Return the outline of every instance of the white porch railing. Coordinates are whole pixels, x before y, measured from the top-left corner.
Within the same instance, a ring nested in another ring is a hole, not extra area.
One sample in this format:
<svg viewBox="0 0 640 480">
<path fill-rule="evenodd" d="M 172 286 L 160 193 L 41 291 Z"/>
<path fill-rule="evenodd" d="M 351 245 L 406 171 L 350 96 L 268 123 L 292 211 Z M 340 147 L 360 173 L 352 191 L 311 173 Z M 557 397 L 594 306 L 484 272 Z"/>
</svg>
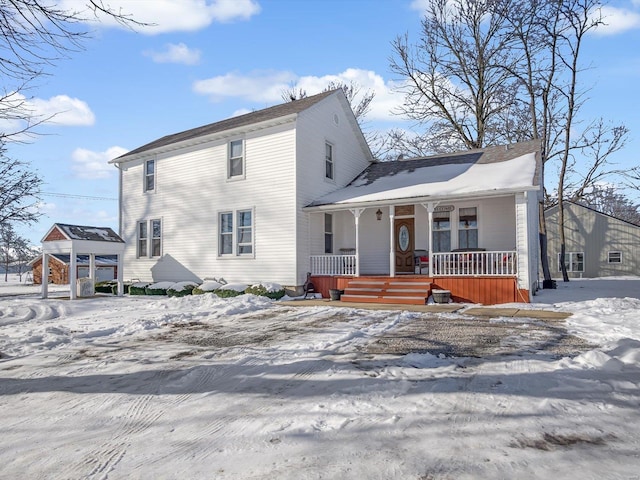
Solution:
<svg viewBox="0 0 640 480">
<path fill-rule="evenodd" d="M 517 271 L 516 251 L 483 251 L 481 252 L 455 252 L 435 253 L 430 256 L 433 263 L 433 272 L 434 276 L 473 276 L 477 275 L 500 276 L 515 275 Z"/>
<path fill-rule="evenodd" d="M 312 275 L 356 275 L 356 255 L 315 255 L 310 257 L 310 270 Z"/>
</svg>

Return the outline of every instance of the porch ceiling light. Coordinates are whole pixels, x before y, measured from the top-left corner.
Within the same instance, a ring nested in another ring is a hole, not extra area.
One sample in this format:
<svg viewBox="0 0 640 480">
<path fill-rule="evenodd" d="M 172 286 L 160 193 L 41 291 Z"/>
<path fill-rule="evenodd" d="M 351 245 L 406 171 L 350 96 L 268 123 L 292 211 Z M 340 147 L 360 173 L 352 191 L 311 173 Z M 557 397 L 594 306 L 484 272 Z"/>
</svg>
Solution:
<svg viewBox="0 0 640 480">
<path fill-rule="evenodd" d="M 383 212 L 379 209 L 376 211 L 376 215 L 377 221 L 381 221 Z"/>
</svg>

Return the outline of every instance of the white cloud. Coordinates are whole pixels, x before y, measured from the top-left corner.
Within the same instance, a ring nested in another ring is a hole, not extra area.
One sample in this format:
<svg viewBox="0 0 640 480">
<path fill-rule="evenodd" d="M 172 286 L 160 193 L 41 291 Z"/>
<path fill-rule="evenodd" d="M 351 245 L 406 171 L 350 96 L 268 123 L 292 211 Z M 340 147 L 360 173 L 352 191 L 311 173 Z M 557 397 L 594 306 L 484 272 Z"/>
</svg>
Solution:
<svg viewBox="0 0 640 480">
<path fill-rule="evenodd" d="M 95 124 L 95 117 L 87 103 L 76 98 L 72 98 L 66 95 L 58 95 L 47 99 L 41 99 L 37 98 L 26 100 L 26 108 L 31 111 L 34 116 L 48 123 L 59 125 L 72 126 L 89 126 Z"/>
<path fill-rule="evenodd" d="M 207 95 L 212 101 L 217 102 L 229 97 L 238 98 L 246 101 L 273 104 L 282 102 L 282 92 L 291 88 L 302 89 L 309 95 L 320 93 L 331 82 L 352 82 L 360 87 L 361 93 L 373 90 L 375 94 L 367 119 L 372 120 L 399 121 L 401 119 L 389 113 L 402 103 L 402 95 L 393 92 L 394 84 L 372 71 L 354 68 L 350 68 L 341 73 L 322 76 L 298 76 L 291 72 L 254 72 L 247 75 L 236 73 L 230 73 L 195 82 L 193 88 L 196 93 Z"/>
<path fill-rule="evenodd" d="M 112 165 L 108 164 L 109 161 L 129 151 L 119 146 L 114 146 L 103 152 L 96 152 L 81 148 L 74 150 L 72 154 L 72 170 L 76 178 L 87 179 L 92 180 L 109 178 L 115 174 L 116 168 Z"/>
<path fill-rule="evenodd" d="M 261 8 L 257 0 L 154 0 L 153 2 L 124 0 L 110 0 L 104 3 L 114 11 L 130 17 L 138 22 L 149 24 L 148 28 L 135 26 L 136 31 L 151 35 L 177 31 L 195 31 L 203 29 L 215 22 L 222 23 L 232 22 L 238 20 L 247 20 L 260 12 Z M 93 19 L 93 12 L 87 11 L 85 0 L 61 0 L 61 8 L 77 11 L 82 11 L 87 19 Z M 112 18 L 100 13 L 98 17 L 102 24 L 111 27 L 123 27 Z"/>
<path fill-rule="evenodd" d="M 158 52 L 151 51 L 145 52 L 145 55 L 151 57 L 154 62 L 159 63 L 173 63 L 189 65 L 194 65 L 200 62 L 201 51 L 196 49 L 190 49 L 185 43 L 180 43 L 178 44 L 167 44 L 164 51 Z"/>
<path fill-rule="evenodd" d="M 230 73 L 195 82 L 193 88 L 196 93 L 207 95 L 214 102 L 221 101 L 226 97 L 235 97 L 254 102 L 265 102 L 272 103 L 280 100 L 282 91 L 286 89 L 297 80 L 297 76 L 290 72 L 270 72 L 258 71 L 246 76 L 236 73 Z"/>
<path fill-rule="evenodd" d="M 594 31 L 595 34 L 602 35 L 613 35 L 625 32 L 626 31 L 640 28 L 640 12 L 622 8 L 618 8 L 606 5 L 600 8 L 600 10 L 604 24 L 597 27 Z M 634 2 L 635 5 L 640 6 L 640 2 Z"/>
</svg>

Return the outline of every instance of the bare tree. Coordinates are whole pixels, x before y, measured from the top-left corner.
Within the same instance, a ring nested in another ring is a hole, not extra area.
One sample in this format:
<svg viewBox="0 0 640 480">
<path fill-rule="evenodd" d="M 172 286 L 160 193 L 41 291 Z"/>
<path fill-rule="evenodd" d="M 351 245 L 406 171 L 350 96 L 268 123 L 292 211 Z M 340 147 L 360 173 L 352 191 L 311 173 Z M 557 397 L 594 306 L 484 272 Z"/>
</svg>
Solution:
<svg viewBox="0 0 640 480">
<path fill-rule="evenodd" d="M 610 156 L 625 145 L 627 132 L 624 126 L 607 127 L 602 119 L 585 126 L 581 125 L 580 110 L 586 100 L 586 91 L 580 84 L 581 60 L 585 35 L 602 23 L 598 10 L 601 4 L 598 0 L 431 0 L 424 19 L 420 42 L 411 46 L 406 35 L 395 40 L 391 68 L 405 80 L 404 92 L 406 101 L 401 113 L 425 128 L 423 133 L 412 135 L 402 132 L 393 133 L 390 142 L 394 147 L 424 154 L 429 150 L 437 153 L 540 138 L 543 181 L 548 165 L 556 166 L 559 180 L 554 190 L 561 204 L 569 185 L 571 191 L 576 192 L 618 172 L 610 167 Z M 544 204 L 540 202 L 540 246 L 544 278 L 551 279 L 546 250 L 546 230 Z M 560 218 L 563 223 L 563 210 L 560 204 Z"/>
<path fill-rule="evenodd" d="M 5 274 L 5 282 L 8 282 L 8 274 L 11 267 L 15 265 L 18 274 L 21 282 L 22 278 L 22 273 L 26 264 L 33 252 L 29 246 L 28 241 L 17 234 L 10 223 L 0 223 L 0 260 L 4 268 Z"/>
<path fill-rule="evenodd" d="M 327 92 L 333 90 L 342 89 L 351 107 L 355 117 L 360 122 L 364 121 L 365 117 L 370 110 L 371 103 L 375 96 L 375 91 L 371 89 L 363 92 L 361 87 L 354 81 L 349 82 L 339 81 L 331 81 L 324 87 L 323 92 Z M 307 97 L 307 93 L 303 88 L 293 86 L 282 91 L 281 98 L 285 101 L 293 101 Z"/>
<path fill-rule="evenodd" d="M 38 212 L 39 194 L 42 179 L 24 163 L 17 160 L 6 157 L 4 148 L 0 144 L 0 225 L 9 222 L 14 223 L 32 223 L 40 216 Z"/>
</svg>

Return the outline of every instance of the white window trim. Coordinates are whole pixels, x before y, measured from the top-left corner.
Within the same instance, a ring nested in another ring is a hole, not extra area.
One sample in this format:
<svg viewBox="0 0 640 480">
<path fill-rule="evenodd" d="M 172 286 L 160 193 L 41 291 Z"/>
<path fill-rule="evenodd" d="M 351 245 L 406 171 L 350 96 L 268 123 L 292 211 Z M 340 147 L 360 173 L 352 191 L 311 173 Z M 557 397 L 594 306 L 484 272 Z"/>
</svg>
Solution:
<svg viewBox="0 0 640 480">
<path fill-rule="evenodd" d="M 149 258 L 158 258 L 162 257 L 163 253 L 163 222 L 161 218 L 154 218 L 149 220 L 148 235 L 150 235 L 149 240 L 150 238 L 149 249 Z M 159 238 L 160 242 L 159 255 L 153 255 L 153 242 L 157 238 L 153 236 L 153 222 L 157 220 L 160 224 L 160 234 Z"/>
<path fill-rule="evenodd" d="M 457 207 L 456 212 L 455 233 L 455 239 L 457 246 L 451 248 L 464 248 L 460 246 L 460 231 L 477 230 L 477 235 L 478 247 L 481 247 L 480 232 L 480 210 L 479 205 L 465 205 Z M 475 208 L 476 214 L 476 227 L 467 229 L 460 228 L 460 214 L 461 210 L 467 208 Z M 453 221 L 452 226 L 453 228 Z"/>
<path fill-rule="evenodd" d="M 256 226 L 256 222 L 255 207 L 250 207 L 246 208 L 226 209 L 217 212 L 217 255 L 219 259 L 240 258 L 255 258 Z M 238 230 L 238 216 L 240 212 L 245 212 L 247 211 L 251 212 L 251 253 L 239 253 Z M 221 249 L 222 245 L 221 239 L 222 233 L 221 231 L 222 223 L 221 219 L 223 214 L 231 214 L 232 222 L 231 228 L 232 242 L 232 253 L 222 253 Z"/>
<path fill-rule="evenodd" d="M 610 251 L 608 252 L 607 263 L 611 264 L 622 265 L 623 263 L 623 256 L 621 251 Z M 611 261 L 611 255 L 613 254 L 618 254 L 619 256 L 619 261 Z"/>
<path fill-rule="evenodd" d="M 152 193 L 156 191 L 157 185 L 157 159 L 153 158 L 148 158 L 150 159 L 145 160 L 143 164 L 143 192 L 148 193 Z M 153 162 L 154 166 L 154 171 L 153 175 L 147 175 L 147 166 L 149 162 Z M 153 186 L 151 189 L 147 188 L 147 180 L 149 176 L 153 176 Z"/>
<path fill-rule="evenodd" d="M 323 250 L 324 254 L 329 255 L 334 254 L 334 250 L 335 234 L 334 235 L 335 228 L 334 221 L 335 223 L 335 218 L 333 214 L 329 213 L 324 213 L 322 221 L 323 221 Z M 330 252 L 326 252 L 326 241 L 327 235 L 331 235 L 331 245 Z M 326 225 L 326 219 L 328 215 L 331 219 L 331 230 L 327 232 Z"/>
<path fill-rule="evenodd" d="M 324 159 L 323 163 L 324 173 L 324 180 L 328 182 L 335 183 L 336 181 L 336 152 L 335 143 L 325 140 L 324 144 L 323 159 Z M 327 149 L 327 145 L 331 147 L 331 160 L 330 158 L 332 176 L 330 177 L 327 176 L 327 164 L 328 162 L 326 153 Z"/>
<path fill-rule="evenodd" d="M 227 144 L 227 161 L 227 181 L 233 181 L 244 180 L 246 177 L 246 143 L 245 139 L 241 138 L 236 138 L 238 139 L 230 140 Z M 241 141 L 242 145 L 242 175 L 231 175 L 231 161 L 232 143 Z"/>
<path fill-rule="evenodd" d="M 136 223 L 136 258 L 144 258 L 148 257 L 149 249 L 149 239 L 148 220 L 141 220 Z M 146 237 L 144 237 L 145 245 L 143 253 L 140 248 L 140 242 L 144 239 L 140 237 L 140 225 L 143 224 L 146 226 Z"/>
<path fill-rule="evenodd" d="M 584 273 L 585 269 L 585 257 L 584 252 L 580 251 L 581 252 L 565 252 L 565 262 L 567 265 L 567 272 L 578 273 Z M 582 270 L 573 270 L 572 267 L 573 263 L 572 258 L 574 255 L 578 255 L 581 254 L 583 259 L 582 262 Z M 561 272 L 560 253 L 558 253 L 557 262 L 558 272 Z"/>
<path fill-rule="evenodd" d="M 163 219 L 160 217 L 149 219 L 136 221 L 136 258 L 141 259 L 150 259 L 163 257 Z M 153 242 L 155 238 L 153 236 L 153 224 L 154 220 L 160 222 L 160 251 L 159 255 L 153 255 Z M 146 224 L 145 252 L 140 251 L 140 224 Z"/>
</svg>

